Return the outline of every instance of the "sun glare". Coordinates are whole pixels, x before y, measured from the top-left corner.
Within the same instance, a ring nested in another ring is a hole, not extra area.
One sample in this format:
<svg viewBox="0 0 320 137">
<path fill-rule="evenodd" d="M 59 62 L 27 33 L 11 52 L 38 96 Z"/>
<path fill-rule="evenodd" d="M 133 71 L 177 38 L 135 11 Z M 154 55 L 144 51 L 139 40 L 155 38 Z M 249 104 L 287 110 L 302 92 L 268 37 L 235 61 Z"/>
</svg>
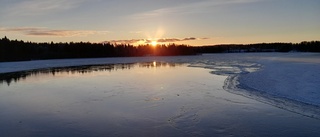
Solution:
<svg viewBox="0 0 320 137">
<path fill-rule="evenodd" d="M 151 44 L 153 46 L 157 46 L 158 42 L 157 44 L 157 41 L 152 41 Z"/>
</svg>

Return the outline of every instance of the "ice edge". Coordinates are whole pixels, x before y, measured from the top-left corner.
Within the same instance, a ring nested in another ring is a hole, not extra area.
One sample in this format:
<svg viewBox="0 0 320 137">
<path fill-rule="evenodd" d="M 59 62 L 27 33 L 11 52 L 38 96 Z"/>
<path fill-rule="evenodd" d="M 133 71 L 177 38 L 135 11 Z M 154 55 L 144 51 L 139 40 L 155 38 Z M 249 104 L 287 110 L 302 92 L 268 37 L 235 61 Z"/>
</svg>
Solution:
<svg viewBox="0 0 320 137">
<path fill-rule="evenodd" d="M 225 80 L 224 82 L 223 89 L 230 93 L 243 96 L 252 99 L 256 100 L 260 102 L 268 104 L 279 108 L 282 109 L 295 113 L 312 118 L 319 119 L 320 119 L 320 107 L 318 106 L 299 101 L 282 97 L 275 96 L 253 88 L 251 88 L 243 84 L 239 81 L 239 77 L 244 74 L 232 74 L 234 75 L 229 75 Z"/>
</svg>

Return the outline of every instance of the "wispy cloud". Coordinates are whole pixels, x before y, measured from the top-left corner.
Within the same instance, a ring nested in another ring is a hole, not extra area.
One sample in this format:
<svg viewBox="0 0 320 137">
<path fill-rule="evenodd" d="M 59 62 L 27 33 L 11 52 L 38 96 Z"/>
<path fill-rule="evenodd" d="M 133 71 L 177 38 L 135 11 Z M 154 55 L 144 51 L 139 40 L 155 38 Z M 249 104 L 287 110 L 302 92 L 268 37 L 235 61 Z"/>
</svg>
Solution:
<svg viewBox="0 0 320 137">
<path fill-rule="evenodd" d="M 143 42 L 147 42 L 150 40 L 142 39 L 132 39 L 128 40 L 115 40 L 105 41 L 101 43 L 108 43 L 123 44 L 133 44 L 141 42 L 142 43 Z"/>
<path fill-rule="evenodd" d="M 9 8 L 8 7 L 9 12 L 8 13 L 16 15 L 39 15 L 46 14 L 52 12 L 63 11 L 75 8 L 79 6 L 84 2 L 89 1 L 87 0 L 30 0 L 26 1 L 22 0 L 21 1 L 14 4 Z"/>
<path fill-rule="evenodd" d="M 0 31 L 9 32 L 16 32 L 21 33 L 25 35 L 34 36 L 50 36 L 65 37 L 82 36 L 84 36 L 96 34 L 106 34 L 110 32 L 106 31 L 102 31 L 86 30 L 64 30 L 48 29 L 44 27 L 16 27 L 14 28 L 0 28 Z"/>
<path fill-rule="evenodd" d="M 178 38 L 170 38 L 158 39 L 157 42 L 164 43 L 171 42 L 175 42 L 188 41 L 199 40 L 204 39 L 208 39 L 206 38 L 201 38 L 189 37 L 187 38 L 180 39 Z"/>
<path fill-rule="evenodd" d="M 122 40 L 115 40 L 105 41 L 101 43 L 107 43 L 124 44 L 150 44 L 154 41 L 158 42 L 159 43 L 172 43 L 186 41 L 201 40 L 206 39 L 210 39 L 208 38 L 201 38 L 190 37 L 186 38 L 164 38 L 155 40 L 147 39 L 138 39 Z"/>
<path fill-rule="evenodd" d="M 137 19 L 141 19 L 146 18 L 163 16 L 172 15 L 176 15 L 192 13 L 204 12 L 209 8 L 213 9 L 212 8 L 212 7 L 224 5 L 237 4 L 250 3 L 259 1 L 263 1 L 261 0 L 202 0 L 204 1 L 200 1 L 192 3 L 183 4 L 179 6 L 162 8 L 149 11 L 136 14 L 135 14 L 130 17 Z"/>
</svg>

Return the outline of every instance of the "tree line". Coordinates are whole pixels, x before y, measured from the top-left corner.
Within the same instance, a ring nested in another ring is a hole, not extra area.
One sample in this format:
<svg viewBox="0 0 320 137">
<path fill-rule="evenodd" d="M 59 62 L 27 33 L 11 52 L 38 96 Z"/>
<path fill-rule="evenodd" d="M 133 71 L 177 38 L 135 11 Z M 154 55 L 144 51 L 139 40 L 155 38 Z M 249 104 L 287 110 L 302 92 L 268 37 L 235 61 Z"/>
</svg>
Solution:
<svg viewBox="0 0 320 137">
<path fill-rule="evenodd" d="M 6 37 L 0 39 L 0 62 L 13 61 L 39 60 L 42 59 L 54 59 L 77 58 L 88 58 L 111 57 L 125 57 L 148 56 L 166 56 L 189 55 L 195 55 L 205 53 L 221 53 L 244 52 L 287 52 L 291 51 L 304 52 L 320 52 L 320 41 L 313 41 L 297 43 L 271 43 L 249 44 L 233 44 L 219 45 L 197 46 L 180 45 L 176 44 L 162 45 L 153 46 L 148 44 L 144 45 L 135 46 L 127 44 L 98 43 L 81 42 L 57 43 L 45 43 L 27 42 L 15 40 L 11 40 Z"/>
<path fill-rule="evenodd" d="M 190 46 L 184 45 L 178 45 L 174 44 L 166 45 L 159 45 L 155 47 L 149 44 L 136 46 L 125 44 L 99 43 L 80 42 L 58 43 L 43 43 L 27 42 L 15 40 L 10 40 L 6 37 L 0 39 L 0 62 L 9 61 L 22 61 L 29 60 L 52 59 L 79 58 L 88 58 L 111 57 L 126 57 L 149 56 L 163 56 L 186 55 L 193 55 L 195 54 L 193 50 Z"/>
<path fill-rule="evenodd" d="M 203 46 L 196 48 L 196 51 L 200 53 L 230 53 L 249 52 L 320 52 L 320 41 L 302 41 L 304 42 L 296 43 L 266 43 L 246 44 L 229 44 L 219 45 L 207 46 Z"/>
</svg>

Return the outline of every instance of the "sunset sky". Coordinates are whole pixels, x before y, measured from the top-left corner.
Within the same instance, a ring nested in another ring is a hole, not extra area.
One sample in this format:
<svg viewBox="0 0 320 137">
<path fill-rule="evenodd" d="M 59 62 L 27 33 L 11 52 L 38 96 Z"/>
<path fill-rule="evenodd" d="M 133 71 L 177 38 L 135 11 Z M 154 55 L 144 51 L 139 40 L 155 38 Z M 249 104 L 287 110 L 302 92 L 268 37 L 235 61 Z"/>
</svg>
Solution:
<svg viewBox="0 0 320 137">
<path fill-rule="evenodd" d="M 159 43 L 173 43 L 195 45 L 210 45 L 215 44 L 238 43 L 279 42 L 297 42 L 313 40 L 320 40 L 320 0 L 0 0 L 0 38 L 6 36 L 10 39 L 39 42 L 77 42 L 81 41 L 90 42 L 104 42 L 138 44 L 144 44 L 156 41 Z"/>
</svg>

